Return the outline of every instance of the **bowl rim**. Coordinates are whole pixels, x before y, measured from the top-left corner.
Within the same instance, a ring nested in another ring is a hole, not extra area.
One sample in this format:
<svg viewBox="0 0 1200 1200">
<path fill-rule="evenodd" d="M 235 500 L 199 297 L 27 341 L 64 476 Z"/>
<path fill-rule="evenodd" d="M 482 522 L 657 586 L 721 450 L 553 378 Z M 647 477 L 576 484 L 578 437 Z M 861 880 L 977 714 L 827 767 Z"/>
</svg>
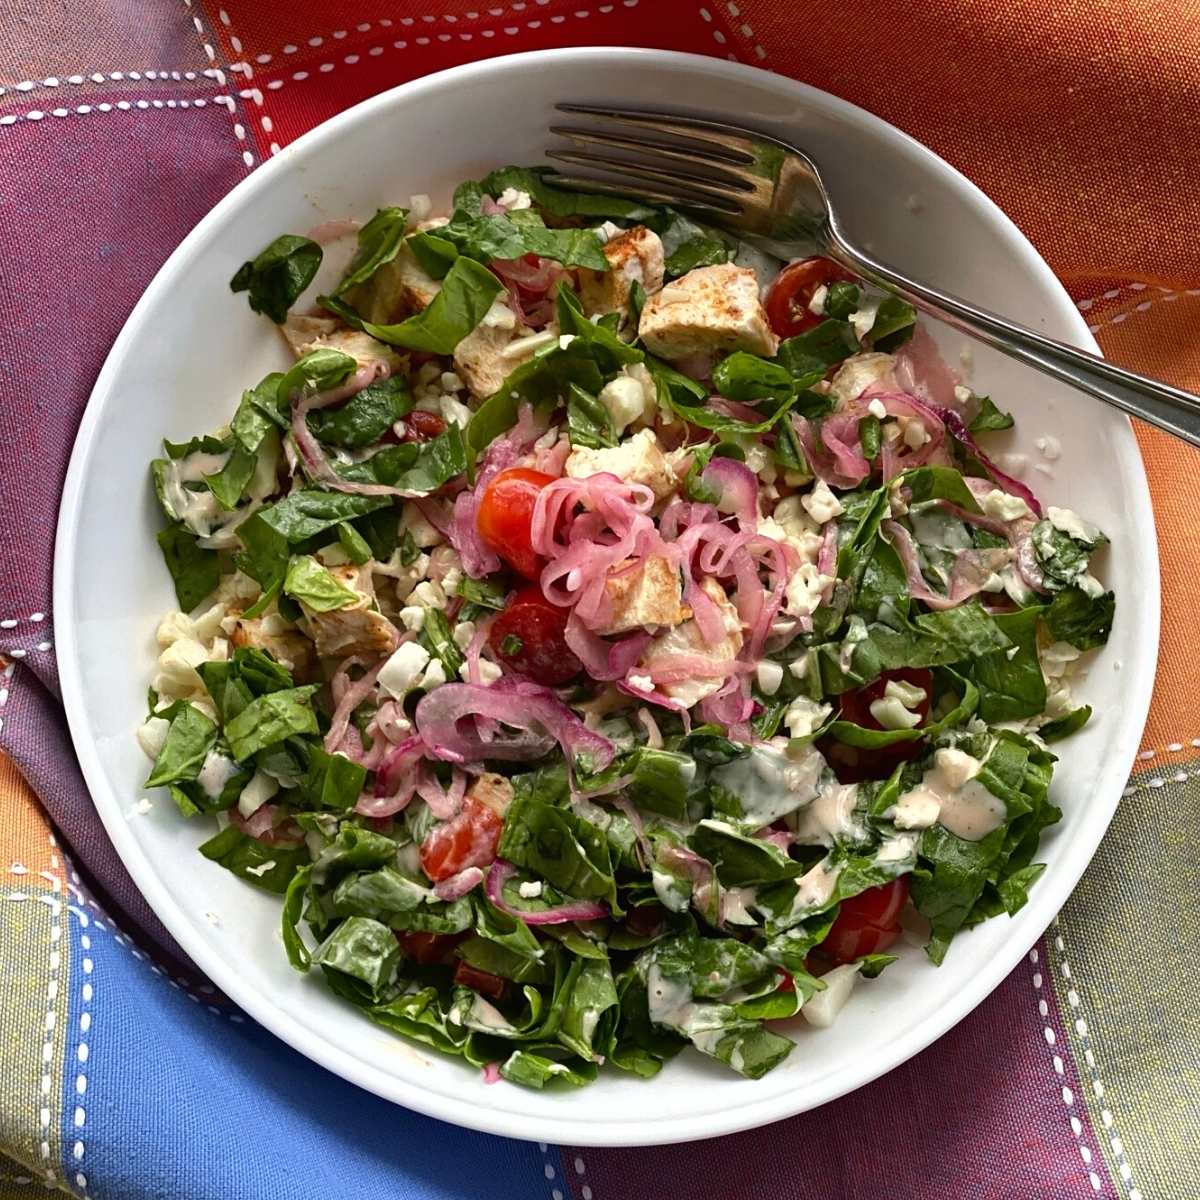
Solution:
<svg viewBox="0 0 1200 1200">
<path fill-rule="evenodd" d="M 705 73 L 712 79 L 753 84 L 769 73 L 755 67 L 697 54 L 615 46 L 585 46 L 523 52 L 456 66 L 402 84 L 368 98 L 320 123 L 239 182 L 203 217 L 166 260 L 133 309 L 108 354 L 84 410 L 66 474 L 56 534 L 53 594 L 61 690 L 72 741 L 96 808 L 119 855 L 149 905 L 197 966 L 262 1026 L 319 1065 L 381 1097 L 457 1125 L 512 1138 L 588 1146 L 638 1146 L 697 1140 L 759 1127 L 827 1103 L 873 1081 L 920 1052 L 970 1014 L 1019 963 L 1061 907 L 1096 852 L 1115 811 L 1121 788 L 1090 797 L 1097 834 L 1091 846 L 1074 843 L 1059 846 L 1055 870 L 1044 876 L 1008 942 L 937 1015 L 890 1044 L 885 1054 L 842 1075 L 813 1103 L 791 1104 L 787 1095 L 758 1099 L 741 1095 L 726 1111 L 693 1116 L 664 1115 L 651 1126 L 582 1117 L 531 1117 L 440 1095 L 364 1062 L 312 1031 L 238 976 L 234 960 L 224 960 L 199 937 L 159 881 L 159 873 L 136 840 L 116 801 L 96 802 L 110 790 L 107 774 L 88 735 L 75 614 L 76 540 L 83 490 L 93 446 L 113 380 L 159 299 L 173 288 L 187 258 L 223 225 L 229 213 L 254 203 L 259 191 L 293 163 L 360 122 L 367 122 L 396 103 L 442 89 L 452 77 L 456 86 L 468 86 L 549 60 L 608 66 L 640 59 Z M 1073 342 L 1098 354 L 1099 347 L 1063 285 L 1010 218 L 972 182 L 920 142 L 865 109 L 802 82 L 777 75 L 773 81 L 791 89 L 800 104 L 815 100 L 829 113 L 899 142 L 969 200 L 1010 240 L 1024 270 L 1070 328 Z M 1123 730 L 1132 767 L 1152 693 L 1159 634 L 1159 565 L 1156 539 L 1149 538 L 1145 549 L 1148 572 L 1140 581 L 1149 619 L 1140 627 L 1139 663 L 1123 676 L 1123 685 L 1141 683 L 1127 692 Z M 1130 485 L 1130 522 L 1136 528 L 1154 529 L 1148 482 L 1131 425 L 1125 419 L 1114 448 Z"/>
</svg>

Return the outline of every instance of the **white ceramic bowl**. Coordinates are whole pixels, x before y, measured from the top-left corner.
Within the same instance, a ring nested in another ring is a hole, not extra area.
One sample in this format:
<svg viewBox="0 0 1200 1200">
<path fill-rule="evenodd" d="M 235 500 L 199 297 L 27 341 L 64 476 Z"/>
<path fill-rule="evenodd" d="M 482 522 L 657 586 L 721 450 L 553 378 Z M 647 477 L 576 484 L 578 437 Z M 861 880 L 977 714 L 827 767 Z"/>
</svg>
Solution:
<svg viewBox="0 0 1200 1200">
<path fill-rule="evenodd" d="M 1142 465 L 1126 419 L 979 347 L 972 382 L 1018 416 L 1019 442 L 1041 466 L 1032 439 L 1051 434 L 1062 442 L 1062 458 L 1028 479 L 1048 500 L 1079 509 L 1113 537 L 1106 573 L 1119 598 L 1113 636 L 1080 690 L 1097 711 L 1086 731 L 1065 744 L 1053 791 L 1065 817 L 1042 841 L 1047 870 L 1019 916 L 994 920 L 957 940 L 940 971 L 912 947 L 881 980 L 860 988 L 831 1030 L 797 1029 L 800 1048 L 766 1078 L 752 1083 L 688 1051 L 649 1083 L 611 1072 L 581 1091 L 543 1094 L 512 1086 L 485 1086 L 476 1070 L 415 1048 L 376 1027 L 288 965 L 278 938 L 279 903 L 198 856 L 195 847 L 211 830 L 182 820 L 164 797 L 149 816 L 129 817 L 148 767 L 133 738 L 153 661 L 155 622 L 175 601 L 153 537 L 159 522 L 146 471 L 163 435 L 180 440 L 226 421 L 242 389 L 285 361 L 279 337 L 227 287 L 235 268 L 278 234 L 344 214 L 362 218 L 420 191 L 445 199 L 456 182 L 505 163 L 539 163 L 555 101 L 617 102 L 722 116 L 793 139 L 818 158 L 850 231 L 905 270 L 1082 346 L 1095 347 L 1067 294 L 1019 231 L 973 186 L 932 153 L 865 111 L 783 77 L 707 58 L 609 47 L 498 58 L 429 77 L 368 100 L 303 137 L 244 181 L 200 223 L 158 274 L 121 333 L 96 384 L 72 458 L 58 531 L 55 590 L 58 655 L 70 728 L 94 801 L 124 862 L 165 925 L 212 980 L 262 1024 L 320 1064 L 384 1097 L 446 1120 L 513 1137 L 601 1146 L 698 1139 L 771 1122 L 842 1096 L 909 1058 L 968 1014 L 1010 971 L 1052 918 L 1086 867 L 1108 825 L 1137 749 L 1154 677 L 1158 620 L 1158 576 L 1152 517 Z M 958 362 L 963 339 L 941 331 L 948 360 Z"/>
</svg>

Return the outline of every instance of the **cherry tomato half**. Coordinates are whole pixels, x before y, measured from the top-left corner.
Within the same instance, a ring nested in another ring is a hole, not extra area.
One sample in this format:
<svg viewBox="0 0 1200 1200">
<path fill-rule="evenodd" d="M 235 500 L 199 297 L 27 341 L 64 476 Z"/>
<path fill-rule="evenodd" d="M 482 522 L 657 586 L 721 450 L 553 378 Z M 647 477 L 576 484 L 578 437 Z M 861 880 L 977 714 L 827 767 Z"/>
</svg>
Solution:
<svg viewBox="0 0 1200 1200">
<path fill-rule="evenodd" d="M 470 988 L 478 993 L 488 996 L 495 1000 L 501 1000 L 507 988 L 507 981 L 499 976 L 476 968 L 464 961 L 459 961 L 454 974 L 454 982 Z"/>
<path fill-rule="evenodd" d="M 811 312 L 808 306 L 819 287 L 840 281 L 850 282 L 854 278 L 838 264 L 827 258 L 816 256 L 791 263 L 782 270 L 772 285 L 765 301 L 766 312 L 773 331 L 781 338 L 792 337 L 820 323 L 824 318 Z"/>
<path fill-rule="evenodd" d="M 879 953 L 888 949 L 900 936 L 899 915 L 909 895 L 909 878 L 907 874 L 879 887 L 871 888 L 842 902 L 837 916 L 827 936 L 815 950 L 837 964 L 849 963 L 866 954 Z"/>
<path fill-rule="evenodd" d="M 427 836 L 420 849 L 421 866 L 427 876 L 435 882 L 446 879 L 471 866 L 484 867 L 495 860 L 502 826 L 501 818 L 489 807 L 474 799 L 468 799 L 457 816 L 447 822 L 434 826 Z"/>
<path fill-rule="evenodd" d="M 569 610 L 551 603 L 542 592 L 540 586 L 532 584 L 518 590 L 492 624 L 488 637 L 488 644 L 497 658 L 511 669 L 547 686 L 558 686 L 575 677 L 583 666 L 564 639 Z"/>
<path fill-rule="evenodd" d="M 899 742 L 873 749 L 855 748 L 828 737 L 821 740 L 820 748 L 841 782 L 846 783 L 886 778 L 898 763 L 920 756 L 925 748 L 923 739 Z M 931 704 L 932 672 L 923 668 L 900 668 L 883 672 L 879 678 L 864 687 L 845 693 L 839 698 L 841 718 L 868 729 L 879 730 L 883 728 L 870 711 L 871 702 L 883 698 L 888 681 L 903 682 L 924 689 L 925 697 L 915 710 L 922 724 L 927 720 Z"/>
<path fill-rule="evenodd" d="M 442 934 L 414 931 L 396 931 L 395 935 L 405 956 L 419 965 L 446 964 L 452 961 L 455 946 L 467 937 L 469 933 L 453 934 Z"/>
<path fill-rule="evenodd" d="M 534 551 L 531 542 L 531 524 L 535 503 L 542 489 L 554 480 L 552 476 L 532 469 L 515 467 L 500 472 L 485 488 L 477 515 L 477 528 L 484 542 L 502 559 L 525 578 L 536 581 L 546 561 Z"/>
</svg>

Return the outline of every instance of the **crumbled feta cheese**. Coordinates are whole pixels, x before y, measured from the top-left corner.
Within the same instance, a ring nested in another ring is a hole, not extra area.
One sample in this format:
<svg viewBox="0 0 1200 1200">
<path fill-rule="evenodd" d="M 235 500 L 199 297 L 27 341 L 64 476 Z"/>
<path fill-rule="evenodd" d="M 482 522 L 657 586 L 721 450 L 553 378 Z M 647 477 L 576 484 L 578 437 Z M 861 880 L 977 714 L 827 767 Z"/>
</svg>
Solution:
<svg viewBox="0 0 1200 1200">
<path fill-rule="evenodd" d="M 903 441 L 910 449 L 917 450 L 931 440 L 923 421 L 918 418 L 911 418 L 903 424 Z"/>
<path fill-rule="evenodd" d="M 857 310 L 850 315 L 849 320 L 854 329 L 860 342 L 866 338 L 874 326 L 881 301 L 881 298 L 874 297 L 863 300 Z"/>
<path fill-rule="evenodd" d="M 529 899 L 540 897 L 542 893 L 543 887 L 541 881 L 523 881 L 518 886 L 518 892 L 521 897 Z"/>
<path fill-rule="evenodd" d="M 573 451 L 565 465 L 565 475 L 571 478 L 585 478 L 598 473 L 609 472 L 628 483 L 646 485 L 653 491 L 657 499 L 664 499 L 676 489 L 677 481 L 659 445 L 654 431 L 647 428 L 615 447 L 596 449 L 580 448 Z"/>
<path fill-rule="evenodd" d="M 907 708 L 917 708 L 926 698 L 927 694 L 925 690 L 919 686 L 900 680 L 889 680 L 885 688 L 884 695 L 889 698 L 895 698 Z"/>
<path fill-rule="evenodd" d="M 621 374 L 605 385 L 599 393 L 598 398 L 609 414 L 618 435 L 624 432 L 626 427 L 643 417 L 646 406 L 646 397 L 645 390 L 641 382 L 627 374 Z"/>
<path fill-rule="evenodd" d="M 1002 469 L 1008 474 L 1019 477 L 1025 473 L 1028 465 L 1028 458 L 1025 454 L 1009 452 L 1000 454 L 997 460 Z"/>
<path fill-rule="evenodd" d="M 156 759 L 166 741 L 170 726 L 170 722 L 160 717 L 151 717 L 138 728 L 136 735 L 139 746 L 151 761 Z"/>
<path fill-rule="evenodd" d="M 416 546 L 421 549 L 431 548 L 440 544 L 443 540 L 441 535 L 433 525 L 427 521 L 419 508 L 410 501 L 404 503 L 401 514 L 401 527 L 410 533 Z"/>
<path fill-rule="evenodd" d="M 1055 528 L 1073 538 L 1090 545 L 1099 541 L 1102 535 L 1098 527 L 1085 520 L 1072 510 L 1050 506 L 1046 510 L 1047 516 Z"/>
<path fill-rule="evenodd" d="M 781 685 L 783 677 L 783 667 L 778 663 L 765 659 L 758 662 L 756 669 L 756 678 L 760 691 L 765 695 L 774 695 Z"/>
<path fill-rule="evenodd" d="M 441 397 L 438 405 L 441 417 L 449 425 L 456 425 L 464 429 L 470 421 L 472 414 L 470 408 L 452 395 L 448 394 Z"/>
<path fill-rule="evenodd" d="M 418 605 L 406 605 L 399 610 L 399 619 L 404 627 L 413 632 L 420 632 L 423 628 L 427 609 Z"/>
<path fill-rule="evenodd" d="M 466 650 L 476 633 L 476 623 L 466 620 L 458 623 L 453 630 L 452 639 L 461 650 Z"/>
<path fill-rule="evenodd" d="M 879 420 L 884 420 L 887 416 L 887 409 L 883 402 L 877 398 L 873 398 L 868 404 L 868 412 Z"/>
<path fill-rule="evenodd" d="M 844 513 L 844 507 L 824 480 L 818 480 L 810 493 L 802 497 L 800 503 L 819 526 Z"/>
<path fill-rule="evenodd" d="M 828 294 L 828 287 L 822 283 L 814 292 L 808 306 L 809 311 L 816 316 L 823 316 L 825 312 L 825 307 Z"/>
<path fill-rule="evenodd" d="M 446 603 L 446 594 L 441 584 L 427 580 L 416 585 L 408 597 L 409 601 L 413 604 L 420 605 L 426 608 L 444 608 Z"/>
<path fill-rule="evenodd" d="M 447 680 L 443 663 L 438 659 L 432 659 L 421 678 L 419 686 L 425 691 L 429 691 L 444 684 Z"/>
<path fill-rule="evenodd" d="M 809 659 L 806 654 L 791 661 L 788 665 L 788 672 L 798 679 L 803 679 L 806 675 L 809 668 Z"/>
<path fill-rule="evenodd" d="M 627 676 L 626 682 L 629 686 L 638 690 L 649 692 L 654 690 L 654 683 L 650 676 L 644 675 L 631 674 Z"/>
<path fill-rule="evenodd" d="M 919 714 L 911 711 L 895 696 L 886 696 L 871 701 L 869 708 L 871 715 L 884 730 L 912 729 L 921 721 Z"/>
<path fill-rule="evenodd" d="M 832 710 L 830 705 L 818 703 L 806 697 L 799 697 L 791 702 L 783 718 L 783 722 L 793 738 L 808 736 L 821 726 Z"/>
<path fill-rule="evenodd" d="M 425 647 L 416 642 L 406 642 L 398 647 L 392 654 L 379 672 L 378 683 L 381 688 L 395 699 L 401 699 L 416 686 L 418 680 L 430 661 L 430 653 Z"/>
<path fill-rule="evenodd" d="M 955 398 L 958 403 L 964 405 L 970 402 L 974 395 L 973 391 L 969 388 L 961 385 L 955 385 L 953 392 Z"/>
<path fill-rule="evenodd" d="M 503 673 L 500 665 L 488 659 L 480 658 L 479 663 L 479 672 L 480 680 L 483 685 L 489 685 L 497 681 Z"/>
<path fill-rule="evenodd" d="M 496 199 L 497 203 L 509 211 L 528 209 L 532 206 L 532 199 L 530 193 L 510 187 L 504 189 Z"/>
<path fill-rule="evenodd" d="M 1018 496 L 1007 493 L 999 489 L 994 489 L 983 496 L 979 502 L 984 514 L 1005 521 L 1012 521 L 1032 514 L 1025 500 Z"/>
<path fill-rule="evenodd" d="M 1058 438 L 1050 435 L 1035 438 L 1035 445 L 1047 460 L 1053 461 L 1061 458 L 1061 443 Z"/>
</svg>

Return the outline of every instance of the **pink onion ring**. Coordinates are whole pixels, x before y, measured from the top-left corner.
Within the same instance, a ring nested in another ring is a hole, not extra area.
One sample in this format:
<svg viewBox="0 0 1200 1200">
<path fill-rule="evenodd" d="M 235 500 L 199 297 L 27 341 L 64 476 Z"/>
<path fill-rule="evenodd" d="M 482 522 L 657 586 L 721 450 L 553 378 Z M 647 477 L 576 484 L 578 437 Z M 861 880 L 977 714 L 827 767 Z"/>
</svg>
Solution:
<svg viewBox="0 0 1200 1200">
<path fill-rule="evenodd" d="M 514 908 L 503 898 L 503 885 L 516 874 L 517 868 L 506 860 L 498 859 L 491 864 L 487 875 L 485 889 L 489 901 L 497 908 L 529 925 L 544 925 L 604 919 L 611 914 L 607 905 L 599 901 L 577 900 L 552 908 L 536 911 L 530 911 Z"/>
</svg>

